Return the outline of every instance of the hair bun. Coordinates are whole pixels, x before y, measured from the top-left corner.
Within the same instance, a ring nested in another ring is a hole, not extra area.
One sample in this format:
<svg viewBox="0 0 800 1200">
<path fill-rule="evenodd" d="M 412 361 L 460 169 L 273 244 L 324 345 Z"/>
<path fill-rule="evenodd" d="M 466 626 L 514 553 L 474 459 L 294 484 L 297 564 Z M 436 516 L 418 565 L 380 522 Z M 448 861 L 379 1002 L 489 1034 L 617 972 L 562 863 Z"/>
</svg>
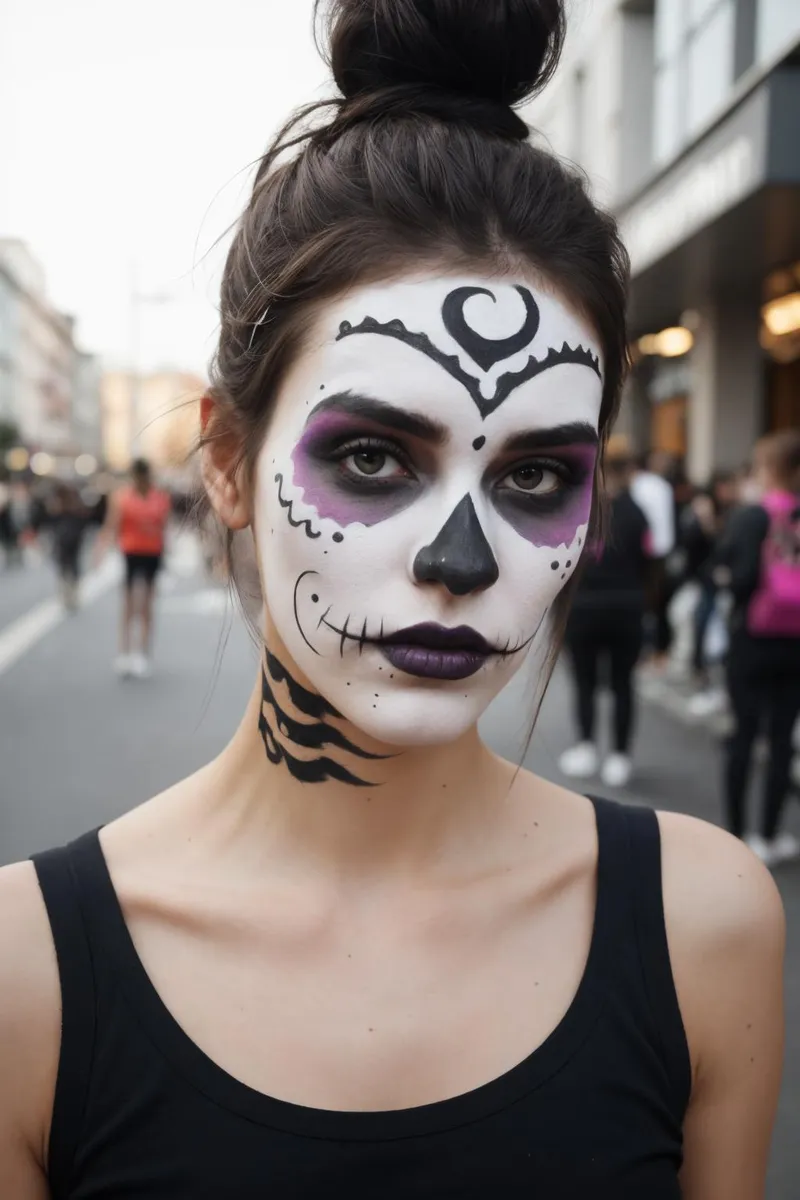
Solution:
<svg viewBox="0 0 800 1200">
<path fill-rule="evenodd" d="M 563 0 L 327 0 L 327 17 L 331 67 L 337 85 L 347 100 L 404 84 L 512 106 L 541 90 L 554 71 L 560 56 L 565 32 Z"/>
</svg>

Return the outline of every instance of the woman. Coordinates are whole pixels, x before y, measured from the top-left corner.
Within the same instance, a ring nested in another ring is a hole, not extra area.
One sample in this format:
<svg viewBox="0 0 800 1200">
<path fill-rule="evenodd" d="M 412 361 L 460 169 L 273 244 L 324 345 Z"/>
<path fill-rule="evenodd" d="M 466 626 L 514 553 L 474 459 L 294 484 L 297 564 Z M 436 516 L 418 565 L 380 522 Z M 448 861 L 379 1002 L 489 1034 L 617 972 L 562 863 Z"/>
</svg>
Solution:
<svg viewBox="0 0 800 1200">
<path fill-rule="evenodd" d="M 726 744 L 724 787 L 727 824 L 732 833 L 742 838 L 747 827 L 745 808 L 753 744 L 763 725 L 769 747 L 759 830 L 747 839 L 752 850 L 769 866 L 800 854 L 800 841 L 789 832 L 778 832 L 790 782 L 793 730 L 800 714 L 800 432 L 786 431 L 763 438 L 755 448 L 755 476 L 762 494 L 761 503 L 744 506 L 732 515 L 715 557 L 717 579 L 728 587 L 734 599 L 727 667 L 727 681 L 735 727 Z"/>
<path fill-rule="evenodd" d="M 633 772 L 630 751 L 634 714 L 633 672 L 642 649 L 647 568 L 652 560 L 650 532 L 646 517 L 629 492 L 632 463 L 611 446 L 605 460 L 604 484 L 610 500 L 609 531 L 601 552 L 586 563 L 567 626 L 566 637 L 574 677 L 576 697 L 576 722 L 581 740 L 561 756 L 558 764 L 563 774 L 576 778 L 589 778 L 599 773 L 604 785 L 618 789 L 627 785 Z M 614 705 L 612 746 L 602 765 L 595 738 L 596 708 L 599 669 L 603 669 L 609 679 Z"/>
<path fill-rule="evenodd" d="M 59 590 L 64 607 L 72 613 L 78 607 L 83 545 L 88 529 L 90 515 L 82 502 L 79 492 L 74 485 L 59 483 L 55 489 L 54 502 L 48 519 L 53 557 L 59 577 Z"/>
<path fill-rule="evenodd" d="M 343 98 L 291 156 L 266 155 L 227 261 L 214 387 L 203 403 L 205 487 L 228 531 L 252 530 L 264 592 L 262 670 L 239 732 L 217 760 L 151 802 L 72 845 L 6 870 L 0 882 L 0 1195 L 32 1197 L 294 1197 L 595 1196 L 745 1200 L 761 1197 L 781 1052 L 781 907 L 769 875 L 741 843 L 697 821 L 590 801 L 501 762 L 478 741 L 476 719 L 533 648 L 557 636 L 580 553 L 593 529 L 594 461 L 615 410 L 625 357 L 624 256 L 610 219 L 594 208 L 579 177 L 525 139 L 527 128 L 510 106 L 538 89 L 554 70 L 564 31 L 557 1 L 340 0 L 331 7 L 331 61 Z"/>
<path fill-rule="evenodd" d="M 149 463 L 140 457 L 131 465 L 131 484 L 116 493 L 109 504 L 105 523 L 98 540 L 98 553 L 102 553 L 113 540 L 118 544 L 125 561 L 124 595 L 119 638 L 119 652 L 114 664 L 116 672 L 122 677 L 146 678 L 151 672 L 153 613 L 156 579 L 162 566 L 167 526 L 172 509 L 169 494 L 154 487 Z M 139 622 L 139 651 L 132 652 L 134 625 Z"/>
</svg>

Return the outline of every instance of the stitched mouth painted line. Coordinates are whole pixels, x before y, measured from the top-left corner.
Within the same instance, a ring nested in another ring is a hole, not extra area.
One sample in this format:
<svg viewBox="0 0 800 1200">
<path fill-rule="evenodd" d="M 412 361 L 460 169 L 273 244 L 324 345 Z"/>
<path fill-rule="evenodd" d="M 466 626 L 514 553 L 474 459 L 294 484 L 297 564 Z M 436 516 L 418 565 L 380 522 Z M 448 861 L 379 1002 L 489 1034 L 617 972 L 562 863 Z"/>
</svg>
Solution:
<svg viewBox="0 0 800 1200">
<path fill-rule="evenodd" d="M 517 654 L 530 645 L 538 632 L 541 623 L 530 637 L 512 645 L 510 637 L 504 646 L 491 645 L 480 633 L 468 626 L 449 628 L 433 623 L 425 623 L 405 628 L 388 635 L 384 634 L 384 624 L 382 620 L 378 635 L 370 635 L 368 631 L 368 619 L 365 618 L 360 632 L 351 632 L 349 628 L 351 617 L 347 616 L 342 629 L 327 620 L 325 613 L 319 622 L 340 637 L 340 654 L 343 655 L 345 644 L 349 641 L 357 643 L 361 654 L 365 645 L 372 645 L 378 647 L 408 647 L 423 650 L 437 651 L 443 654 L 469 654 L 486 659 L 493 656 L 504 658 Z"/>
</svg>

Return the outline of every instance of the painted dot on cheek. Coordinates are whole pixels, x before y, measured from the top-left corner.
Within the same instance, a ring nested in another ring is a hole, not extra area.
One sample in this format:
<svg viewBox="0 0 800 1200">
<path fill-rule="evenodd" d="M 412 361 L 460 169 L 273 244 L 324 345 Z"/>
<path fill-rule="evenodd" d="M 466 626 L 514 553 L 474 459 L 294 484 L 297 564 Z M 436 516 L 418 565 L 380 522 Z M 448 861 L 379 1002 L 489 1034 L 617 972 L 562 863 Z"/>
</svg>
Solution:
<svg viewBox="0 0 800 1200">
<path fill-rule="evenodd" d="M 475 439 L 472 443 L 473 449 L 478 450 L 482 448 L 486 441 L 486 437 L 482 435 Z"/>
<path fill-rule="evenodd" d="M 341 543 L 344 539 L 344 534 L 337 532 L 332 535 L 334 542 Z"/>
<path fill-rule="evenodd" d="M 319 601 L 319 596 L 316 594 L 312 594 L 311 599 L 313 603 L 318 603 Z"/>
<path fill-rule="evenodd" d="M 566 562 L 566 566 L 568 569 L 571 568 L 572 564 L 571 560 L 569 560 Z"/>
<path fill-rule="evenodd" d="M 557 561 L 553 561 L 552 563 L 551 561 L 551 569 L 555 571 L 556 570 L 558 570 L 560 565 Z"/>
</svg>

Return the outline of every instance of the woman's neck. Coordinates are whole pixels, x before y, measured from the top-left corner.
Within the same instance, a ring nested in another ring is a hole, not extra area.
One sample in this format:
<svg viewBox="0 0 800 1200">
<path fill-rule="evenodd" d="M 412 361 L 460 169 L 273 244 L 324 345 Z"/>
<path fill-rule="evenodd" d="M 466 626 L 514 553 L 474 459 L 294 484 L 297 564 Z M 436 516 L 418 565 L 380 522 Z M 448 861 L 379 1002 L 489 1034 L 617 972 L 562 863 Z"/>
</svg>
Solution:
<svg viewBox="0 0 800 1200">
<path fill-rule="evenodd" d="M 484 843 L 498 824 L 498 811 L 508 796 L 515 768 L 486 750 L 474 726 L 455 742 L 432 746 L 398 748 L 374 742 L 341 717 L 331 715 L 324 700 L 269 655 L 236 736 L 209 769 L 208 803 L 233 838 L 246 838 L 252 846 L 284 863 L 291 860 L 339 881 L 364 882 L 371 876 L 415 875 L 452 870 L 464 858 L 480 862 L 474 845 Z"/>
</svg>

